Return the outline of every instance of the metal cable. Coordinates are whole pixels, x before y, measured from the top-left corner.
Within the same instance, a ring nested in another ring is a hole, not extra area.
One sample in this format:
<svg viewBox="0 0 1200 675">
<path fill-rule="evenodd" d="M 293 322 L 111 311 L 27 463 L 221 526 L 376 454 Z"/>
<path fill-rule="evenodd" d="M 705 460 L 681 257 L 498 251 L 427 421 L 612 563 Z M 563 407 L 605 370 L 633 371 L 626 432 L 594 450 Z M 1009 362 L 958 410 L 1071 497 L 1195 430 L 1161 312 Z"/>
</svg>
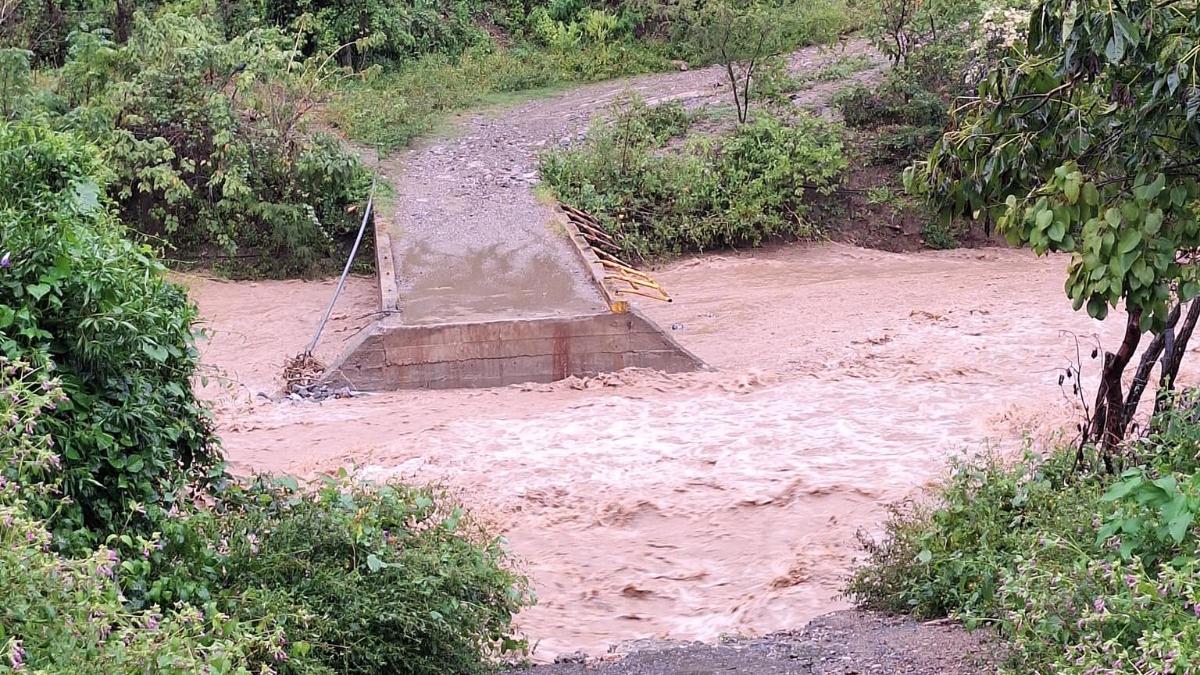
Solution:
<svg viewBox="0 0 1200 675">
<path fill-rule="evenodd" d="M 337 300 L 342 291 L 365 232 L 366 226 L 373 210 L 373 203 L 377 178 L 373 175 L 369 197 L 358 233 L 344 269 L 339 280 L 336 290 L 311 342 L 306 350 L 305 355 L 311 355 L 330 317 Z"/>
</svg>

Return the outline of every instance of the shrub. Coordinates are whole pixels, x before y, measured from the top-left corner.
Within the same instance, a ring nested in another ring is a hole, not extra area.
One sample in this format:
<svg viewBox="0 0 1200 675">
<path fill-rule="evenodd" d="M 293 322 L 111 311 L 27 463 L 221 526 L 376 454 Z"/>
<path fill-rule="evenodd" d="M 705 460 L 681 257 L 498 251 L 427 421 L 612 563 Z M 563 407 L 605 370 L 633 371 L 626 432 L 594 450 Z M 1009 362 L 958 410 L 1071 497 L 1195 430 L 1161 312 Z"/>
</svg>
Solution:
<svg viewBox="0 0 1200 675">
<path fill-rule="evenodd" d="M 932 503 L 896 509 L 880 542 L 867 541 L 868 558 L 849 582 L 848 593 L 862 606 L 913 613 L 923 617 L 955 615 L 971 624 L 994 623 L 1011 647 L 1011 672 L 1101 673 L 1108 672 L 1182 673 L 1200 657 L 1200 587 L 1198 583 L 1196 514 L 1200 512 L 1200 468 L 1196 460 L 1200 425 L 1193 407 L 1160 415 L 1153 420 L 1150 434 L 1129 450 L 1142 463 L 1121 476 L 1078 474 L 1074 448 L 1060 450 L 1045 458 L 1031 456 L 1009 464 L 987 457 L 957 464 Z"/>
<path fill-rule="evenodd" d="M 400 61 L 428 54 L 457 55 L 486 38 L 486 33 L 476 24 L 475 16 L 481 8 L 481 3 L 458 0 L 418 0 L 406 3 L 390 3 L 373 0 L 287 0 L 283 2 L 259 3 L 230 3 L 242 10 L 227 21 L 228 30 L 234 34 L 246 32 L 260 21 L 281 29 L 303 29 L 311 41 L 310 53 L 325 54 L 335 52 L 342 44 L 351 46 L 339 55 L 345 64 L 361 68 L 371 63 Z M 365 36 L 376 36 L 369 47 L 358 42 Z"/>
<path fill-rule="evenodd" d="M 102 548 L 81 558 L 67 558 L 50 551 L 50 534 L 17 503 L 0 506 L 0 593 L 5 600 L 0 612 L 0 670 L 67 673 L 114 673 L 145 672 L 185 675 L 202 672 L 250 674 L 263 672 L 284 649 L 281 630 L 265 630 L 217 612 L 206 613 L 190 605 L 167 611 L 151 610 L 133 613 L 124 607 L 125 598 L 114 579 L 114 569 L 120 561 L 111 550 Z"/>
<path fill-rule="evenodd" d="M 657 110 L 636 102 L 619 106 L 613 123 L 595 125 L 583 146 L 551 153 L 542 158 L 541 175 L 562 200 L 594 214 L 629 255 L 645 258 L 728 246 L 757 245 L 770 236 L 812 234 L 813 228 L 803 220 L 808 192 L 828 189 L 846 166 L 838 129 L 802 113 L 791 119 L 763 116 L 739 128 L 727 137 L 665 148 L 664 143 L 686 130 L 680 111 Z"/>
<path fill-rule="evenodd" d="M 240 274 L 302 275 L 316 272 L 335 250 L 335 240 L 357 230 L 357 220 L 346 208 L 365 199 L 370 176 L 355 158 L 331 139 L 307 134 L 304 119 L 316 93 L 334 73 L 323 59 L 301 60 L 293 49 L 294 39 L 272 30 L 254 30 L 227 42 L 202 20 L 177 14 L 161 13 L 152 18 L 138 14 L 129 43 L 115 46 L 102 31 L 73 33 L 70 58 L 60 72 L 59 101 L 48 110 L 56 124 L 93 137 L 115 175 L 108 188 L 125 222 L 145 237 L 163 241 L 185 257 L 219 261 L 233 256 L 239 263 L 225 266 Z"/>
<path fill-rule="evenodd" d="M 192 607 L 166 611 L 131 612 L 116 581 L 119 559 L 115 552 L 103 547 L 76 559 L 52 552 L 52 537 L 43 524 L 29 515 L 28 500 L 39 501 L 56 496 L 61 487 L 60 460 L 52 445 L 52 437 L 34 433 L 65 395 L 44 368 L 2 358 L 0 370 L 0 466 L 4 467 L 0 480 L 0 598 L 0 671 L 92 673 L 149 672 L 181 675 L 199 672 L 251 673 L 274 662 L 274 655 L 282 653 L 283 642 L 280 630 L 260 630 L 216 612 L 204 613 Z"/>
<path fill-rule="evenodd" d="M 164 280 L 163 269 L 147 248 L 130 243 L 111 214 L 104 192 L 107 175 L 93 148 L 75 138 L 26 124 L 0 122 L 0 313 L 0 355 L 29 362 L 42 371 L 53 371 L 68 399 L 38 421 L 37 432 L 49 434 L 63 462 L 63 488 L 70 501 L 42 500 L 30 504 L 35 517 L 50 518 L 60 546 L 85 541 L 98 532 L 148 528 L 183 499 L 186 487 L 215 471 L 220 459 L 207 414 L 192 392 L 189 382 L 198 364 L 190 330 L 196 314 L 183 289 Z"/>
<path fill-rule="evenodd" d="M 926 246 L 933 249 L 947 250 L 956 248 L 960 245 L 958 229 L 952 224 L 940 219 L 933 219 L 922 228 L 921 236 Z"/>
<path fill-rule="evenodd" d="M 127 542 L 146 554 L 123 569 L 126 586 L 141 591 L 147 601 L 167 605 L 183 597 L 192 602 L 210 602 L 228 614 L 248 621 L 263 616 L 289 637 L 288 660 L 280 672 L 311 672 L 429 674 L 482 672 L 493 657 L 525 647 L 512 633 L 512 616 L 532 600 L 523 577 L 513 571 L 502 541 L 489 535 L 441 491 L 395 485 L 361 486 L 343 479 L 331 480 L 317 492 L 300 491 L 292 479 L 260 480 L 248 486 L 233 485 L 221 493 L 217 511 L 197 513 L 158 541 Z"/>
<path fill-rule="evenodd" d="M 915 125 L 923 128 L 934 127 L 940 129 L 948 120 L 947 105 L 937 94 L 899 78 L 893 78 L 880 87 L 870 88 L 860 85 L 845 90 L 836 96 L 835 102 L 848 126 L 859 128 L 895 124 Z"/>
</svg>

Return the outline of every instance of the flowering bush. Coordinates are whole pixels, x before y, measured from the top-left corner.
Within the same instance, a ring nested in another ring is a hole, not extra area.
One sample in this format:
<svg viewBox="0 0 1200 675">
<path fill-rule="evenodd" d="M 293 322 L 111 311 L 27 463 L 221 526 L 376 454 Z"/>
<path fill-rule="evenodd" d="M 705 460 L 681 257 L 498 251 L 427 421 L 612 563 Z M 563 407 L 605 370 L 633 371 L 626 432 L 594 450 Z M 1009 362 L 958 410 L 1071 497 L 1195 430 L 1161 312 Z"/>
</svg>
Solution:
<svg viewBox="0 0 1200 675">
<path fill-rule="evenodd" d="M 0 672 L 120 673 L 124 672 L 189 673 L 271 673 L 275 658 L 284 649 L 281 629 L 261 629 L 217 612 L 204 612 L 188 605 L 135 613 L 127 609 L 127 599 L 117 581 L 121 560 L 116 551 L 103 546 L 80 558 L 69 558 L 53 551 L 51 533 L 29 513 L 29 501 L 53 500 L 61 488 L 61 461 L 53 450 L 53 436 L 37 433 L 40 419 L 65 399 L 58 382 L 47 376 L 46 368 L 0 357 L 0 484 L 0 632 Z"/>
<path fill-rule="evenodd" d="M 198 362 L 191 329 L 196 314 L 183 289 L 165 280 L 163 268 L 145 247 L 131 243 L 113 217 L 103 189 L 107 173 L 92 147 L 76 138 L 34 125 L 0 122 L 0 357 L 27 362 L 42 375 L 56 377 L 65 398 L 45 403 L 45 415 L 24 418 L 32 434 L 44 436 L 60 462 L 62 499 L 29 499 L 32 515 L 47 519 L 58 548 L 82 549 L 95 544 L 103 534 L 119 529 L 149 532 L 197 481 L 218 470 L 220 458 L 206 413 L 189 386 Z"/>
</svg>

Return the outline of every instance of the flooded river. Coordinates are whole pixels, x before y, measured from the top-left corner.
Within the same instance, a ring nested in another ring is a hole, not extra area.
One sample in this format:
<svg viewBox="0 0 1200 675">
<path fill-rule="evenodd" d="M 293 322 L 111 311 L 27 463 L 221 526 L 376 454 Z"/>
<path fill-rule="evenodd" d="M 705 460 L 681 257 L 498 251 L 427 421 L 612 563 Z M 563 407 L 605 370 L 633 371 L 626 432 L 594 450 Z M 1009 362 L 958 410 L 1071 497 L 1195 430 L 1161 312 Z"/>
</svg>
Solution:
<svg viewBox="0 0 1200 675">
<path fill-rule="evenodd" d="M 675 297 L 673 305 L 642 305 L 646 312 L 717 371 L 673 376 L 633 371 L 590 380 L 476 391 L 404 392 L 321 402 L 269 402 L 256 394 L 275 390 L 283 360 L 304 348 L 333 283 L 272 282 L 243 285 L 188 278 L 211 333 L 202 353 L 213 380 L 202 392 L 217 404 L 221 435 L 235 470 L 311 473 L 352 465 L 367 476 L 444 483 L 502 528 L 533 581 L 540 603 L 520 616 L 520 628 L 537 644 L 539 660 L 578 649 L 596 653 L 617 641 L 646 637 L 711 640 L 724 633 L 754 634 L 798 626 L 816 615 L 845 606 L 837 594 L 856 553 L 855 530 L 877 531 L 887 503 L 914 495 L 943 472 L 948 456 L 988 444 L 1010 450 L 1072 422 L 1076 414 L 1058 386 L 1058 371 L 1082 349 L 1085 359 L 1097 339 L 1115 347 L 1118 325 L 1102 326 L 1071 310 L 1062 290 L 1067 259 L 999 249 L 893 254 L 830 244 L 696 258 L 675 263 L 656 275 Z M 356 279 L 338 309 L 321 351 L 329 359 L 369 318 L 377 298 L 372 279 Z"/>
</svg>

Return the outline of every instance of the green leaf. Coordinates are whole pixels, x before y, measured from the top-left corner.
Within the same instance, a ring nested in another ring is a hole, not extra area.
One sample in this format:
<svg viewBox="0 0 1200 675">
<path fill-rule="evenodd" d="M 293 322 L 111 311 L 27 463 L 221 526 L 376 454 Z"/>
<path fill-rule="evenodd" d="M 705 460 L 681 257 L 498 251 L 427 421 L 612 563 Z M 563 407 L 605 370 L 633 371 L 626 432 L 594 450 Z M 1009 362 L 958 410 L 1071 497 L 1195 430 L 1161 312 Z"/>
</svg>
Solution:
<svg viewBox="0 0 1200 675">
<path fill-rule="evenodd" d="M 1120 35 L 1123 41 L 1130 45 L 1136 45 L 1140 40 L 1140 32 L 1135 24 L 1124 14 L 1120 12 L 1112 12 L 1113 27 L 1116 34 Z"/>
<path fill-rule="evenodd" d="M 1050 227 L 1048 231 L 1048 237 L 1053 241 L 1057 243 L 1062 242 L 1066 232 L 1066 225 L 1061 221 L 1055 221 Z"/>
<path fill-rule="evenodd" d="M 932 552 L 927 549 L 923 549 L 917 556 L 917 560 L 922 564 L 928 564 L 932 559 Z"/>
<path fill-rule="evenodd" d="M 25 290 L 37 300 L 41 300 L 51 289 L 49 285 L 43 284 L 33 284 L 26 286 Z"/>
<path fill-rule="evenodd" d="M 1105 220 L 1113 227 L 1118 227 L 1121 223 L 1121 212 L 1116 208 L 1109 208 L 1105 214 Z"/>
<path fill-rule="evenodd" d="M 1088 182 L 1083 187 L 1083 197 L 1086 204 L 1090 206 L 1098 206 L 1100 199 L 1099 193 L 1094 183 Z"/>
<path fill-rule="evenodd" d="M 1169 521 L 1167 526 L 1168 534 L 1176 544 L 1180 544 L 1183 540 L 1192 523 L 1195 514 L 1189 510 L 1184 510 L 1179 513 Z"/>
<path fill-rule="evenodd" d="M 1088 300 L 1087 307 L 1088 315 L 1097 320 L 1102 320 L 1106 318 L 1108 311 L 1108 306 L 1106 300 L 1101 296 L 1095 295 Z"/>
<path fill-rule="evenodd" d="M 368 554 L 366 561 L 368 568 L 371 572 L 376 572 L 388 566 L 374 554 Z"/>
<path fill-rule="evenodd" d="M 1106 57 L 1109 63 L 1116 64 L 1120 62 L 1123 58 L 1125 53 L 1125 45 L 1124 40 L 1117 34 L 1115 33 L 1110 39 L 1106 47 L 1105 52 Z"/>
<path fill-rule="evenodd" d="M 1172 205 L 1178 207 L 1183 205 L 1187 199 L 1187 189 L 1181 186 L 1177 186 L 1171 190 L 1171 199 Z"/>
<path fill-rule="evenodd" d="M 1154 279 L 1154 271 L 1140 259 L 1132 266 L 1132 271 L 1134 275 L 1143 286 L 1150 286 Z"/>
<path fill-rule="evenodd" d="M 1141 243 L 1142 235 L 1140 231 L 1136 229 L 1129 228 L 1122 232 L 1118 246 L 1118 252 L 1123 254 L 1134 250 Z"/>
<path fill-rule="evenodd" d="M 100 206 L 99 198 L 100 192 L 99 186 L 93 181 L 88 180 L 75 183 L 72 187 L 72 206 L 77 213 L 87 215 L 94 213 Z"/>
<path fill-rule="evenodd" d="M 142 351 L 156 361 L 161 362 L 165 362 L 169 355 L 168 350 L 164 347 L 150 343 L 143 343 Z"/>
<path fill-rule="evenodd" d="M 1120 482 L 1111 488 L 1101 497 L 1101 501 L 1108 502 L 1116 501 L 1124 498 L 1131 492 L 1139 487 L 1145 481 L 1141 476 L 1136 476 Z"/>
<path fill-rule="evenodd" d="M 1152 236 L 1156 234 L 1160 231 L 1162 223 L 1164 219 L 1164 215 L 1161 209 L 1157 209 L 1147 214 L 1143 223 L 1143 231 L 1148 235 Z"/>
</svg>

